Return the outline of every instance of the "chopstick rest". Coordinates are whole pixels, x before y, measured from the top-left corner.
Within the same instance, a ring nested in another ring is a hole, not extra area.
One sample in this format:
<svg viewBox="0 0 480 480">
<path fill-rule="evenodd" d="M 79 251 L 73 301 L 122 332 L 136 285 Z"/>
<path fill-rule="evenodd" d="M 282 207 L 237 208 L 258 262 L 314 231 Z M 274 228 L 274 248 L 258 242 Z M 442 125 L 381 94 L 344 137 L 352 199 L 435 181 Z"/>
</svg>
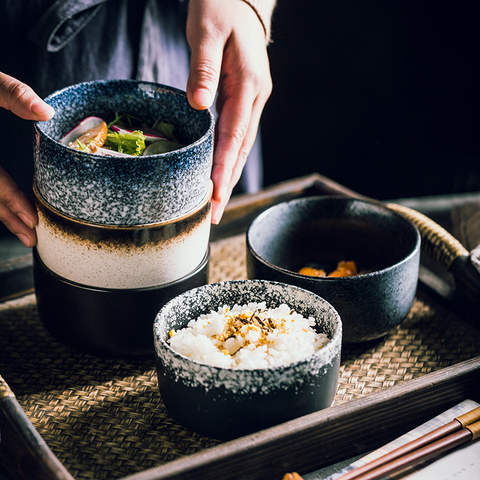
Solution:
<svg viewBox="0 0 480 480">
<path fill-rule="evenodd" d="M 460 416 L 448 423 L 392 451 L 387 454 L 341 476 L 336 480 L 373 480 L 436 457 L 449 450 L 480 437 L 480 406 Z"/>
<path fill-rule="evenodd" d="M 372 480 L 379 479 L 387 475 L 436 457 L 449 450 L 480 437 L 480 407 L 477 407 L 442 426 L 384 455 L 337 478 L 336 480 Z M 297 472 L 284 474 L 283 480 L 303 480 Z"/>
</svg>

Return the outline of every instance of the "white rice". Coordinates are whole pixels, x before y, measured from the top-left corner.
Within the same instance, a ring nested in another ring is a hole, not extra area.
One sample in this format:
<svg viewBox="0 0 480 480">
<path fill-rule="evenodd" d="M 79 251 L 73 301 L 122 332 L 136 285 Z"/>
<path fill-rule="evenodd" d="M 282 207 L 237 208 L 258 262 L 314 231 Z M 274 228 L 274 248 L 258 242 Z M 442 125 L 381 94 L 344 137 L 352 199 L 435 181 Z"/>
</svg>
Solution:
<svg viewBox="0 0 480 480">
<path fill-rule="evenodd" d="M 313 327 L 317 323 L 313 317 L 305 318 L 285 304 L 273 309 L 267 309 L 265 302 L 240 306 L 236 305 L 232 308 L 224 306 L 189 322 L 187 327 L 170 333 L 169 343 L 174 350 L 200 363 L 225 368 L 252 369 L 282 366 L 307 358 L 327 344 L 329 340 L 326 334 L 316 332 Z"/>
</svg>

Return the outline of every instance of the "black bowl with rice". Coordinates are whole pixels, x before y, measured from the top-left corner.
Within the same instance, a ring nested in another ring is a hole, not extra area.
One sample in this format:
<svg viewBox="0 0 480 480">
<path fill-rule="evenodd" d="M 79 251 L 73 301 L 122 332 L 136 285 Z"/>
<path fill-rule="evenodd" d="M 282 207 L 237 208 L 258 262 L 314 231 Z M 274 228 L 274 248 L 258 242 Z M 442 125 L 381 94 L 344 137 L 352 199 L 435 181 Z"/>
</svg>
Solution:
<svg viewBox="0 0 480 480">
<path fill-rule="evenodd" d="M 180 423 L 201 434 L 217 439 L 226 440 L 246 435 L 331 406 L 336 393 L 340 364 L 342 325 L 339 315 L 329 303 L 312 293 L 300 288 L 275 282 L 239 280 L 201 286 L 180 295 L 166 304 L 157 315 L 154 325 L 154 336 L 159 387 L 162 399 L 170 414 Z"/>
</svg>

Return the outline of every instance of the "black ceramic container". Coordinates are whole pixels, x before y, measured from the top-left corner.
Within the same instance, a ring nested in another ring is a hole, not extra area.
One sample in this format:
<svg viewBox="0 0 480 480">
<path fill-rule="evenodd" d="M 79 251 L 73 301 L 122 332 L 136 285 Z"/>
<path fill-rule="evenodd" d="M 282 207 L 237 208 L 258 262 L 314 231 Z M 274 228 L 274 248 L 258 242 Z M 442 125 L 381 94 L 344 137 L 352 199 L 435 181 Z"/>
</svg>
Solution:
<svg viewBox="0 0 480 480">
<path fill-rule="evenodd" d="M 420 254 L 420 234 L 412 223 L 397 213 L 378 203 L 348 198 L 319 196 L 294 200 L 276 205 L 259 215 L 252 223 L 247 233 L 247 278 L 273 280 L 298 286 L 316 293 L 332 304 L 339 313 L 343 324 L 343 338 L 346 343 L 363 342 L 381 337 L 403 321 L 409 312 L 413 302 L 417 286 Z M 333 271 L 341 260 L 354 260 L 362 274 L 350 277 L 329 278 L 308 276 L 297 273 L 304 265 Z"/>
<path fill-rule="evenodd" d="M 155 317 L 161 307 L 171 299 L 188 290 L 208 283 L 209 249 L 199 266 L 187 275 L 173 282 L 146 288 L 117 289 L 92 287 L 67 280 L 54 273 L 46 267 L 34 248 L 33 257 L 35 292 L 39 314 L 43 323 L 52 336 L 64 344 L 82 352 L 105 357 L 123 357 L 154 356 L 154 348 L 152 328 Z"/>
<path fill-rule="evenodd" d="M 339 315 L 328 302 L 309 291 L 275 282 L 241 280 L 205 285 L 184 293 L 168 302 L 160 311 L 155 319 L 154 334 L 159 388 L 163 402 L 173 417 L 179 422 L 195 431 L 213 438 L 230 439 L 248 434 L 330 406 L 335 396 L 339 373 L 342 327 Z M 183 328 L 192 320 L 221 306 L 243 305 L 247 303 L 265 301 L 268 309 L 285 303 L 305 317 L 312 316 L 318 321 L 316 328 L 329 336 L 330 342 L 320 350 L 306 359 L 286 366 L 253 370 L 215 367 L 194 361 L 172 349 L 167 342 L 170 330 Z"/>
</svg>

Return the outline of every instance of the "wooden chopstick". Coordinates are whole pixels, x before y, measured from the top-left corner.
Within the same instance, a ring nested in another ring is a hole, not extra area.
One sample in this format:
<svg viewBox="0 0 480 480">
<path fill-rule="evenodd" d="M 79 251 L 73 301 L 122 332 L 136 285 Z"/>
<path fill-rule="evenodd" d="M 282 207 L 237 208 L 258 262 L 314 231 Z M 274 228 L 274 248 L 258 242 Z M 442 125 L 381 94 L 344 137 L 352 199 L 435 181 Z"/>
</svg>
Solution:
<svg viewBox="0 0 480 480">
<path fill-rule="evenodd" d="M 466 443 L 480 437 L 480 421 L 469 425 L 456 432 L 427 445 L 410 453 L 366 472 L 362 474 L 357 472 L 357 475 L 348 477 L 342 476 L 336 480 L 344 480 L 348 478 L 352 480 L 377 480 L 404 469 L 432 459 L 450 450 Z M 348 473 L 356 472 L 354 471 Z"/>
<path fill-rule="evenodd" d="M 378 458 L 341 476 L 336 480 L 356 480 L 360 478 L 371 478 L 360 476 L 365 473 L 379 468 L 383 465 L 396 461 L 398 459 L 408 457 L 413 452 L 417 451 L 446 437 L 450 439 L 450 436 L 460 432 L 460 436 L 463 440 L 462 443 L 469 441 L 472 434 L 469 430 L 462 432 L 466 427 L 474 424 L 480 420 L 480 407 L 478 407 L 456 418 L 450 422 Z M 404 459 L 400 463 L 404 464 Z M 438 448 L 441 448 L 439 444 Z"/>
<path fill-rule="evenodd" d="M 337 478 L 337 480 L 374 480 L 430 459 L 458 446 L 480 437 L 480 407 L 477 407 L 446 424 L 384 455 Z M 295 471 L 295 480 L 303 479 Z M 285 474 L 284 480 L 292 478 Z"/>
</svg>

